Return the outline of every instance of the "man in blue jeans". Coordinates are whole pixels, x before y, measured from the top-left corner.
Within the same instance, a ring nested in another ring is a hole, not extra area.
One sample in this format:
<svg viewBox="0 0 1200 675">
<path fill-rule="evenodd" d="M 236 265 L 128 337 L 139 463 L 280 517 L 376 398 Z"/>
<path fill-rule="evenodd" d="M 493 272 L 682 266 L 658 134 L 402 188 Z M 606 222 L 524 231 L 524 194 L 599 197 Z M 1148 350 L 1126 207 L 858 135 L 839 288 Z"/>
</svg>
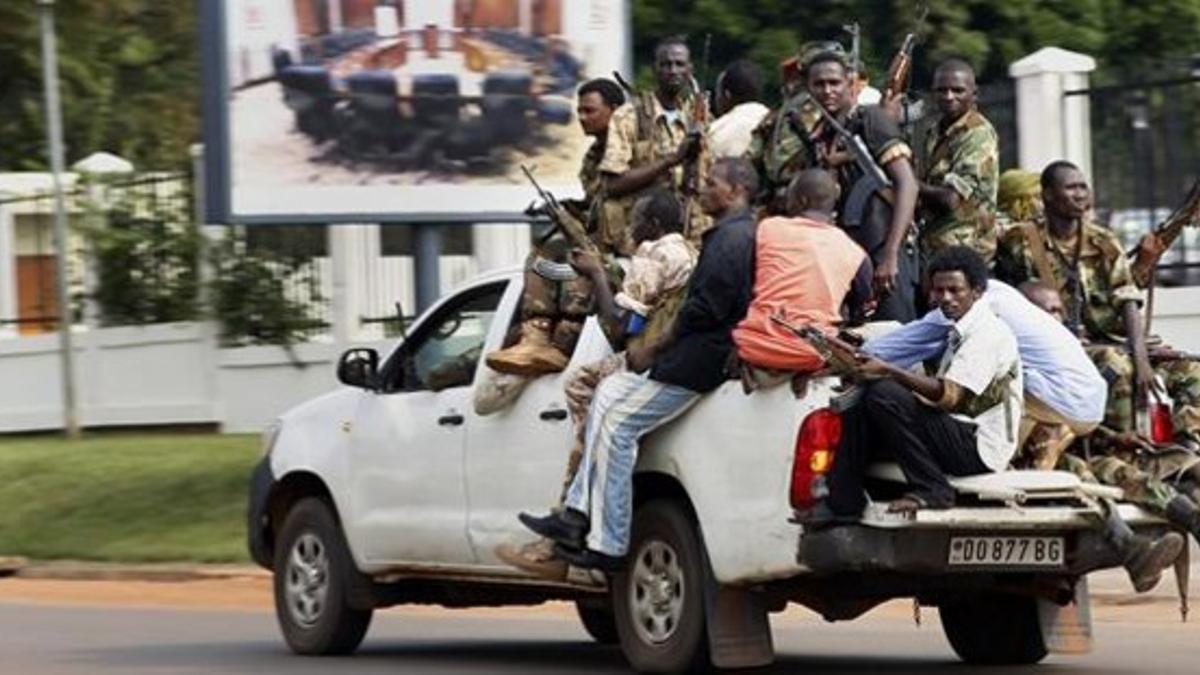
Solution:
<svg viewBox="0 0 1200 675">
<path fill-rule="evenodd" d="M 705 233 L 701 253 L 676 322 L 674 341 L 659 353 L 648 373 L 620 372 L 600 382 L 586 421 L 584 456 L 566 497 L 564 510 L 541 518 L 522 513 L 519 519 L 533 531 L 556 542 L 555 553 L 573 566 L 613 571 L 621 567 L 629 545 L 632 516 L 632 478 L 640 437 L 684 412 L 704 394 L 715 389 L 727 379 L 726 366 L 734 350 L 731 331 L 745 315 L 753 290 L 756 223 L 748 205 L 758 189 L 756 172 L 746 159 L 724 158 L 717 161 L 707 176 L 699 198 L 700 206 L 717 224 Z"/>
</svg>

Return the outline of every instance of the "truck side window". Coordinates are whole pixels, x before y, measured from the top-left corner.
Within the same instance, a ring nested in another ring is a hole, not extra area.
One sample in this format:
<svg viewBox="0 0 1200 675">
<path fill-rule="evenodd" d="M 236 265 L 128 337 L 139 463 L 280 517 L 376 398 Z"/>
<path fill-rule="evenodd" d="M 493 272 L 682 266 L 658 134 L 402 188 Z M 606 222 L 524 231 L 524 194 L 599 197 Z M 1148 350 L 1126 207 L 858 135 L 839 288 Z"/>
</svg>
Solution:
<svg viewBox="0 0 1200 675">
<path fill-rule="evenodd" d="M 464 292 L 442 308 L 403 344 L 387 368 L 388 391 L 438 391 L 454 387 L 468 386 L 472 383 L 488 332 L 505 289 L 506 283 L 498 283 Z"/>
</svg>

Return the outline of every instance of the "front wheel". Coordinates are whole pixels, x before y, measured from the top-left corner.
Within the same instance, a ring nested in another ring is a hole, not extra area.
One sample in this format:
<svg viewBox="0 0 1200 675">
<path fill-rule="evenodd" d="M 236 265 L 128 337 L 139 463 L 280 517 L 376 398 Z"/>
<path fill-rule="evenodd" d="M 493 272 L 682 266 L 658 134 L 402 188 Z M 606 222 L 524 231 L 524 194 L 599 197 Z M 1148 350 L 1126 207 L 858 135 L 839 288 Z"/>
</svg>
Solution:
<svg viewBox="0 0 1200 675">
<path fill-rule="evenodd" d="M 939 606 L 939 614 L 944 632 L 953 649 L 964 662 L 975 664 L 1034 664 L 1045 658 L 1047 651 L 1042 635 L 1037 600 L 1032 597 L 1001 593 L 983 593 L 943 603 Z"/>
<path fill-rule="evenodd" d="M 695 527 L 685 510 L 676 502 L 656 499 L 639 508 L 634 517 L 629 559 L 625 569 L 613 577 L 610 585 L 617 631 L 623 652 L 635 670 L 642 672 L 687 672 L 704 669 L 708 661 L 704 591 L 705 565 Z"/>
<path fill-rule="evenodd" d="M 358 573 L 332 510 L 323 500 L 307 498 L 298 502 L 289 512 L 284 522 L 274 553 L 274 588 L 276 616 L 286 642 L 295 653 L 307 655 L 351 654 L 360 644 L 369 626 L 373 609 L 354 609 L 348 604 L 349 589 Z"/>
</svg>

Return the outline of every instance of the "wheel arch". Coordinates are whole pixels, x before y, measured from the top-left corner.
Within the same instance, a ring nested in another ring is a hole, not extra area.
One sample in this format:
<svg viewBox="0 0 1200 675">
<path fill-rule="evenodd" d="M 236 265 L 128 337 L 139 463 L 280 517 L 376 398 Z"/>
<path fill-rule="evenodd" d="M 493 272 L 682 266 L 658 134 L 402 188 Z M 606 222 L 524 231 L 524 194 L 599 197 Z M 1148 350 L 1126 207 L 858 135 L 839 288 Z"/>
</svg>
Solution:
<svg viewBox="0 0 1200 675">
<path fill-rule="evenodd" d="M 322 500 L 328 505 L 337 523 L 341 526 L 342 520 L 335 500 L 325 481 L 315 473 L 307 470 L 298 470 L 289 473 L 278 479 L 272 487 L 267 500 L 266 511 L 267 518 L 263 529 L 267 552 L 273 556 L 277 535 L 289 511 L 296 503 L 305 498 L 314 497 Z"/>
</svg>

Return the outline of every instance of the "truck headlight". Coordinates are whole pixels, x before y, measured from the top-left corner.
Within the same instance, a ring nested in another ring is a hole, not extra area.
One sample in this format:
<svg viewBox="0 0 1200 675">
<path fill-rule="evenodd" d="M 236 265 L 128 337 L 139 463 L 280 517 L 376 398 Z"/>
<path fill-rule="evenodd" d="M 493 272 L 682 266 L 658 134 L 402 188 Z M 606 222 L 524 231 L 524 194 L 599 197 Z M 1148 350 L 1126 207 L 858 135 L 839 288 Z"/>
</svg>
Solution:
<svg viewBox="0 0 1200 675">
<path fill-rule="evenodd" d="M 270 455 L 273 449 L 282 427 L 282 423 L 280 419 L 275 419 L 266 426 L 262 432 L 261 437 L 261 444 L 262 456 L 266 457 Z"/>
</svg>

